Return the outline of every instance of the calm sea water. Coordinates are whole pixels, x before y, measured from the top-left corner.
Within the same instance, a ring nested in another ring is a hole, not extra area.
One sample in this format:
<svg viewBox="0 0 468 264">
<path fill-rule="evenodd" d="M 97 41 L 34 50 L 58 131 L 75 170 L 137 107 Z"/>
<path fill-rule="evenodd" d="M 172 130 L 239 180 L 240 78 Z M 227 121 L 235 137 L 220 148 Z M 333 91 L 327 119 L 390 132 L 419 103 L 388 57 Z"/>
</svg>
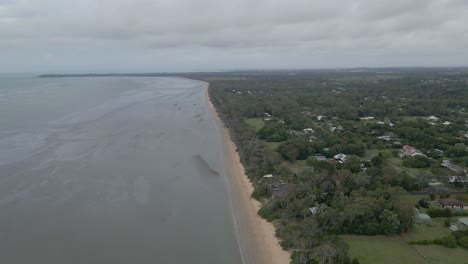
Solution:
<svg viewBox="0 0 468 264">
<path fill-rule="evenodd" d="M 204 102 L 204 83 L 185 79 L 171 78 L 86 78 L 42 79 L 20 76 L 0 76 L 0 263 L 194 263 L 241 263 L 223 168 L 219 133 Z"/>
</svg>

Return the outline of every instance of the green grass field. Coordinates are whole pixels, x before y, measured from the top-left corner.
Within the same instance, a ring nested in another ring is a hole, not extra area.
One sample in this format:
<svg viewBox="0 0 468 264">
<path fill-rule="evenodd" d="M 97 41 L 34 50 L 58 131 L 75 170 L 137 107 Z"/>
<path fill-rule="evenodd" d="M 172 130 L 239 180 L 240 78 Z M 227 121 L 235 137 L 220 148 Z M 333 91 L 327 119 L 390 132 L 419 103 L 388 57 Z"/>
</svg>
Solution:
<svg viewBox="0 0 468 264">
<path fill-rule="evenodd" d="M 277 150 L 276 149 L 279 145 L 283 143 L 284 142 L 270 142 L 262 141 L 267 147 L 273 150 Z"/>
<path fill-rule="evenodd" d="M 451 231 L 446 227 L 444 225 L 444 220 L 447 218 L 433 218 L 430 225 L 428 224 L 418 224 L 414 225 L 412 230 L 405 236 L 405 241 L 418 240 L 426 240 L 438 238 L 445 236 L 450 235 Z"/>
<path fill-rule="evenodd" d="M 358 258 L 361 264 L 373 264 L 377 263 L 382 264 L 392 264 L 396 263 L 401 264 L 411 263 L 416 264 L 420 264 L 427 263 L 423 257 L 422 257 L 402 239 L 397 236 L 366 236 L 344 235 L 346 236 L 341 236 L 350 247 L 349 253 L 352 258 Z"/>
<path fill-rule="evenodd" d="M 468 250 L 458 247 L 453 249 L 437 245 L 409 245 L 408 242 L 412 240 L 434 239 L 445 236 L 450 234 L 450 230 L 444 226 L 444 222 L 445 218 L 433 218 L 431 225 L 423 224 L 415 225 L 411 231 L 402 237 L 396 235 L 390 236 L 363 236 L 347 235 L 341 236 L 346 243 L 350 246 L 350 257 L 357 257 L 362 264 L 371 263 L 396 263 L 400 264 L 413 263 L 457 264 L 468 264 Z M 415 196 L 415 199 L 420 198 Z"/>
<path fill-rule="evenodd" d="M 453 249 L 440 246 L 436 245 L 424 245 L 426 246 L 418 245 L 413 246 L 430 261 L 427 263 L 442 264 L 468 264 L 468 250 L 458 247 Z"/>
<path fill-rule="evenodd" d="M 263 119 L 261 118 L 249 118 L 244 120 L 249 125 L 253 127 L 254 127 L 257 132 L 266 125 Z"/>
<path fill-rule="evenodd" d="M 377 156 L 380 150 L 376 149 L 368 149 L 366 150 L 365 151 L 365 157 L 369 159 L 373 158 L 373 157 Z"/>
</svg>

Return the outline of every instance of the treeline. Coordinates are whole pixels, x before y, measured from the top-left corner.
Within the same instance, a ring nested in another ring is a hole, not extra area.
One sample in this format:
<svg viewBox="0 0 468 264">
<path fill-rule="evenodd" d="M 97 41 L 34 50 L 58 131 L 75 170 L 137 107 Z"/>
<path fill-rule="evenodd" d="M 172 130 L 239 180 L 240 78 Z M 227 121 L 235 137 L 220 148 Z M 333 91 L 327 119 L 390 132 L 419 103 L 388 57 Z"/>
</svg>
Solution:
<svg viewBox="0 0 468 264">
<path fill-rule="evenodd" d="M 467 141 L 459 134 L 464 130 L 463 108 L 468 106 L 468 102 L 459 98 L 468 95 L 463 75 L 448 81 L 438 75 L 435 82 L 423 73 L 407 76 L 374 76 L 343 74 L 299 74 L 295 76 L 258 74 L 234 80 L 219 80 L 210 81 L 209 93 L 212 101 L 230 132 L 248 175 L 255 187 L 253 197 L 264 202 L 259 214 L 270 221 L 274 221 L 283 248 L 293 251 L 293 263 L 358 263 L 348 257 L 348 246 L 338 238 L 339 234 L 373 235 L 406 232 L 411 228 L 414 204 L 409 198 L 407 191 L 417 190 L 427 185 L 426 175 L 418 175 L 414 178 L 404 172 L 399 172 L 389 165 L 381 152 L 369 160 L 363 158 L 367 149 L 401 148 L 402 144 L 410 144 L 422 150 L 432 150 L 437 147 L 462 165 L 468 159 L 460 144 Z M 402 161 L 408 167 L 428 167 L 435 170 L 441 165 L 430 158 L 442 158 L 441 153 L 431 153 L 429 157 L 409 157 Z M 434 114 L 452 121 L 451 127 L 439 124 L 434 126 L 427 124 L 427 120 L 408 118 L 415 115 L 428 116 Z M 339 153 L 346 153 L 348 157 L 345 163 L 316 160 L 310 156 L 321 155 L 330 158 Z M 257 132 L 244 121 L 248 118 L 261 118 L 268 117 L 264 127 Z M 279 182 L 294 187 L 284 195 L 271 199 L 273 190 L 280 188 Z M 394 141 L 383 141 L 376 137 L 384 134 L 402 139 L 397 145 Z M 386 122 L 382 124 L 362 121 L 359 117 L 372 116 Z M 274 151 L 261 141 L 281 142 Z M 275 174 L 275 180 L 263 179 L 262 174 Z M 450 84 L 450 92 L 440 88 Z M 305 133 L 305 128 L 312 128 L 314 133 Z M 307 160 L 301 165 L 295 164 L 299 160 Z M 397 158 L 397 151 L 391 154 Z"/>
<path fill-rule="evenodd" d="M 457 245 L 462 247 L 466 249 L 468 249 L 468 230 L 457 230 L 459 231 L 455 231 L 450 235 L 436 239 L 432 240 L 422 240 L 410 241 L 409 244 L 422 245 L 429 245 L 433 244 L 437 245 L 441 245 L 449 248 L 453 248 L 457 247 Z"/>
</svg>

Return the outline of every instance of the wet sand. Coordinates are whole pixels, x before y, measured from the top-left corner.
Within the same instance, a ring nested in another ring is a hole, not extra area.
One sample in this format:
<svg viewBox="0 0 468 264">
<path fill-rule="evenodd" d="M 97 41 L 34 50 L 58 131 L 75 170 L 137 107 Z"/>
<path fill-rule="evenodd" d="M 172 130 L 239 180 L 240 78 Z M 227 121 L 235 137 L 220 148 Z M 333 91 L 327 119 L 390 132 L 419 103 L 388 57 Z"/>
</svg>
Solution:
<svg viewBox="0 0 468 264">
<path fill-rule="evenodd" d="M 253 263 L 278 264 L 290 263 L 290 252 L 283 250 L 280 245 L 278 239 L 275 235 L 275 227 L 257 214 L 262 204 L 251 197 L 253 190 L 253 185 L 245 174 L 244 168 L 241 162 L 234 143 L 231 139 L 228 131 L 219 117 L 209 97 L 207 84 L 205 96 L 208 107 L 212 112 L 216 123 L 220 131 L 223 148 L 223 155 L 225 168 L 225 172 L 232 187 L 231 190 L 236 211 L 234 214 L 238 229 L 239 243 L 244 262 L 247 264 Z"/>
</svg>

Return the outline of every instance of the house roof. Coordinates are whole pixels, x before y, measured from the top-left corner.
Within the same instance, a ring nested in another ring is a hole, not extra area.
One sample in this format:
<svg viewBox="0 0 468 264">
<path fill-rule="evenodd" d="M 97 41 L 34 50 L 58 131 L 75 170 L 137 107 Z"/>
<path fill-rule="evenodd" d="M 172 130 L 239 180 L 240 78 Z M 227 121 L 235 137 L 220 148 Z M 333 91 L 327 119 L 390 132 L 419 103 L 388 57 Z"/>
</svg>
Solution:
<svg viewBox="0 0 468 264">
<path fill-rule="evenodd" d="M 439 199 L 439 203 L 443 205 L 444 206 L 460 206 L 465 205 L 467 204 L 463 202 L 456 199 L 451 198 L 447 198 L 445 199 Z"/>
<path fill-rule="evenodd" d="M 459 221 L 463 224 L 467 226 L 468 226 L 468 218 L 459 218 Z"/>
<path fill-rule="evenodd" d="M 424 220 L 431 220 L 431 217 L 429 215 L 422 213 L 418 213 L 417 216 L 419 219 Z"/>
</svg>

